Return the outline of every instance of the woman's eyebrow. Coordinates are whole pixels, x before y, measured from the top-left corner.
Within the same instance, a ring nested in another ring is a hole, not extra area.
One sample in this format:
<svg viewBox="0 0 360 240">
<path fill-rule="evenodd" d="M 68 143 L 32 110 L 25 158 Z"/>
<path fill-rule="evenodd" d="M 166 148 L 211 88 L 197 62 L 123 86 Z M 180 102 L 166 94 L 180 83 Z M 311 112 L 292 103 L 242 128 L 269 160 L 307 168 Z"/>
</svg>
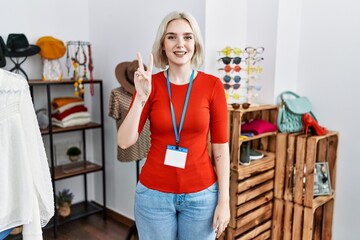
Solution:
<svg viewBox="0 0 360 240">
<path fill-rule="evenodd" d="M 176 33 L 172 32 L 168 32 L 164 35 L 178 35 Z M 193 35 L 193 33 L 191 32 L 187 32 L 183 33 L 183 35 Z"/>
</svg>

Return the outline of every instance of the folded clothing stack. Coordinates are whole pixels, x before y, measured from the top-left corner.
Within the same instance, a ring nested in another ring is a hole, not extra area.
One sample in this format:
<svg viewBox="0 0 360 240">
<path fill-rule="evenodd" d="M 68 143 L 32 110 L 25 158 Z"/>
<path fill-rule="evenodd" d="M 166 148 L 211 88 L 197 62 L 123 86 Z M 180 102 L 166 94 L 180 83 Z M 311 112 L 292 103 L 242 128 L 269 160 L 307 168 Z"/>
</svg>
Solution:
<svg viewBox="0 0 360 240">
<path fill-rule="evenodd" d="M 86 107 L 85 107 L 83 99 L 79 97 L 62 97 L 58 98 L 54 98 L 51 103 L 53 108 L 52 119 L 52 124 L 56 126 L 64 128 L 67 127 L 79 125 L 83 125 L 87 124 L 91 121 L 91 117 L 89 112 L 88 112 Z"/>
<path fill-rule="evenodd" d="M 278 131 L 277 126 L 270 122 L 262 119 L 253 119 L 249 121 L 241 124 L 241 134 L 244 135 L 246 134 L 247 135 L 251 137 L 254 135 L 262 134 L 264 133 Z"/>
</svg>

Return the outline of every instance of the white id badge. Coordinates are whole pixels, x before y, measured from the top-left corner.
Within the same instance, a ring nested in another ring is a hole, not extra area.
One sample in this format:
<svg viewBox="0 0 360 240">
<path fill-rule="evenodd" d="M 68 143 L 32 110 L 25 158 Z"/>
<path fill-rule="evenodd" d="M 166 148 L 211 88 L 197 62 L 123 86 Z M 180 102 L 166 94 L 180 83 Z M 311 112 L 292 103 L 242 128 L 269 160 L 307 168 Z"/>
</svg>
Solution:
<svg viewBox="0 0 360 240">
<path fill-rule="evenodd" d="M 185 168 L 186 159 L 188 151 L 188 149 L 179 147 L 177 150 L 175 146 L 168 145 L 166 151 L 165 159 L 164 164 L 170 166 L 181 168 Z"/>
</svg>

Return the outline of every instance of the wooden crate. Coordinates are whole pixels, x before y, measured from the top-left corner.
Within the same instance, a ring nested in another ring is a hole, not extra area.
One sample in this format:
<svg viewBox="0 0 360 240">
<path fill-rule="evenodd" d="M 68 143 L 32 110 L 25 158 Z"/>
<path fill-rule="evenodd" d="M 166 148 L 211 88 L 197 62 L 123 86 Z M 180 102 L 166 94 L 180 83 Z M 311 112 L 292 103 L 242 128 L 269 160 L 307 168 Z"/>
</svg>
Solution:
<svg viewBox="0 0 360 240">
<path fill-rule="evenodd" d="M 327 162 L 329 166 L 329 175 L 333 192 L 335 191 L 336 175 L 336 165 L 338 138 L 338 132 L 331 131 L 327 135 L 321 136 L 307 136 L 300 134 L 288 134 L 278 133 L 277 138 L 276 161 L 274 194 L 275 198 L 291 201 L 307 207 L 311 207 L 322 204 L 324 197 L 314 197 L 314 167 L 316 162 Z"/>
<path fill-rule="evenodd" d="M 234 239 L 271 239 L 271 233 L 273 207 L 275 168 L 276 132 L 270 132 L 249 137 L 246 139 L 240 139 L 241 131 L 241 122 L 253 119 L 262 119 L 270 122 L 276 125 L 278 107 L 273 105 L 262 105 L 264 106 L 253 107 L 246 109 L 233 110 L 229 108 L 230 130 L 230 152 L 231 161 L 230 165 L 231 169 L 230 174 L 230 204 L 231 216 L 229 225 L 226 231 L 225 236 L 221 236 L 221 239 L 233 240 Z M 244 166 L 239 164 L 241 144 L 247 141 L 252 148 L 261 151 L 265 156 L 261 159 L 251 162 L 249 166 Z"/>
<path fill-rule="evenodd" d="M 239 171 L 231 171 L 230 182 L 230 202 L 231 218 L 227 232 L 226 239 L 234 239 L 238 237 L 241 239 L 249 239 L 243 236 L 254 236 L 258 234 L 262 234 L 264 227 L 263 222 L 271 220 L 273 209 L 273 197 L 275 165 L 275 161 L 274 154 L 270 153 L 265 153 L 265 157 L 263 159 L 252 162 L 249 166 L 239 166 Z M 265 224 L 270 227 L 264 230 L 271 230 L 271 224 Z"/>
<path fill-rule="evenodd" d="M 336 173 L 336 165 L 338 138 L 338 132 L 330 132 L 324 136 L 307 136 L 300 134 L 286 134 L 278 133 L 277 138 L 276 160 L 275 175 L 274 198 L 274 207 L 272 233 L 272 239 L 331 239 L 331 233 L 335 191 Z M 328 162 L 331 185 L 332 191 L 330 195 L 320 196 L 314 196 L 314 167 L 316 162 L 322 162 L 324 161 Z M 294 168 L 296 173 L 294 176 Z"/>
<path fill-rule="evenodd" d="M 314 208 L 303 206 L 293 202 L 274 198 L 274 206 L 272 232 L 272 239 L 277 240 L 293 240 L 297 239 L 308 240 L 312 239 L 317 240 L 323 239 L 324 240 L 328 240 L 332 239 L 332 219 L 333 215 L 334 199 L 330 199 L 323 204 Z"/>
<path fill-rule="evenodd" d="M 239 138 L 241 134 L 241 122 L 250 120 L 251 119 L 262 119 L 270 122 L 276 125 L 277 113 L 278 109 L 277 106 L 269 105 L 264 105 L 266 106 L 252 107 L 248 109 L 233 110 L 229 110 L 230 128 L 229 137 L 230 135 L 230 153 L 231 161 L 230 166 L 232 170 L 237 170 L 241 165 L 239 164 L 241 143 L 245 142 L 249 142 L 252 148 L 260 150 L 267 152 L 275 153 L 276 145 L 276 131 L 257 135 L 248 138 L 244 140 L 240 140 Z"/>
</svg>

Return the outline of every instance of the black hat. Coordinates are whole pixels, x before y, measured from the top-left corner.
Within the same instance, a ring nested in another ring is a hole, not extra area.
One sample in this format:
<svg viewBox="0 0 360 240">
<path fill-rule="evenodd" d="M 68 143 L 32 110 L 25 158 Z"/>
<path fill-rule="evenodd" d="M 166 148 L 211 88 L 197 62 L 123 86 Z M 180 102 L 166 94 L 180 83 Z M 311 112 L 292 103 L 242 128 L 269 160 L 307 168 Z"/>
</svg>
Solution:
<svg viewBox="0 0 360 240">
<path fill-rule="evenodd" d="M 25 35 L 23 34 L 9 34 L 7 41 L 7 50 L 6 56 L 11 57 L 25 57 L 34 55 L 40 52 L 40 48 L 38 46 L 34 45 L 30 45 Z"/>
<path fill-rule="evenodd" d="M 0 68 L 4 67 L 6 64 L 6 60 L 5 55 L 6 47 L 4 42 L 1 36 L 0 37 Z"/>
</svg>

